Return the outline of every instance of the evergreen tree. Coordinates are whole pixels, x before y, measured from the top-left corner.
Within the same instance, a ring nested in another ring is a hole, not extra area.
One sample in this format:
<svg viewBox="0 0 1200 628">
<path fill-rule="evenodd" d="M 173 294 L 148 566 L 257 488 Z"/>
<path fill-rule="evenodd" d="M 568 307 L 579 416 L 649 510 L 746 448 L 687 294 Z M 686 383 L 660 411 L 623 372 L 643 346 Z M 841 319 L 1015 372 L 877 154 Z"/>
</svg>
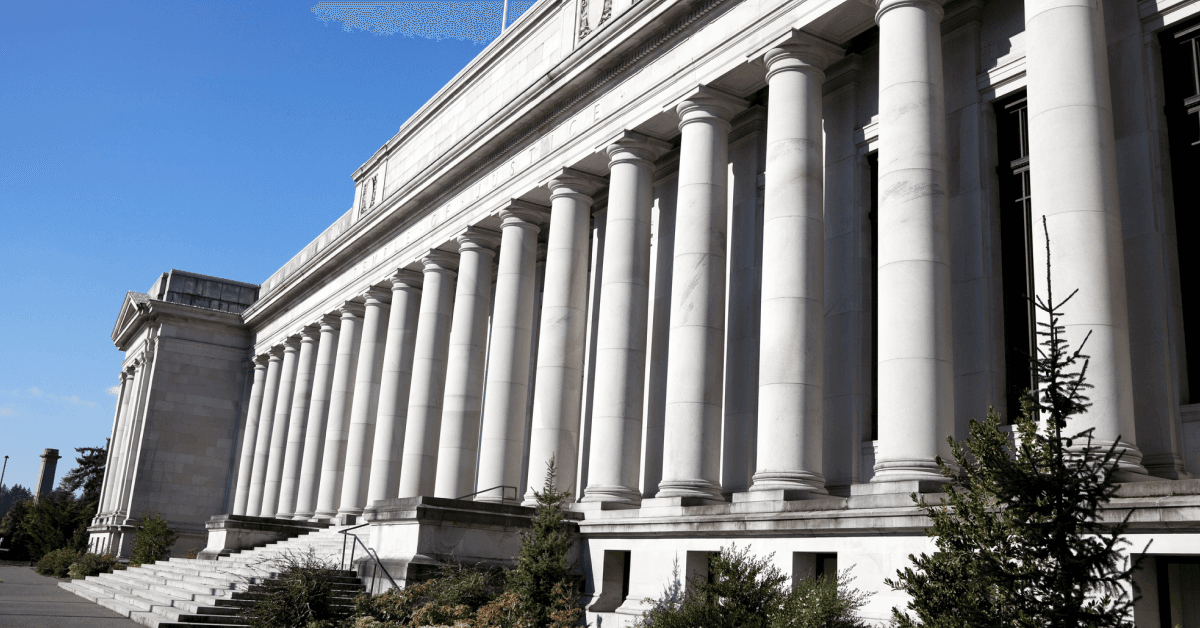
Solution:
<svg viewBox="0 0 1200 628">
<path fill-rule="evenodd" d="M 1115 471 L 1121 457 L 1115 446 L 1101 447 L 1094 444 L 1091 428 L 1071 434 L 1067 423 L 1088 409 L 1086 375 L 1089 357 L 1082 353 L 1087 337 L 1073 351 L 1064 337 L 1063 307 L 1078 291 L 1059 301 L 1054 300 L 1047 252 L 1046 297 L 1032 301 L 1040 314 L 1038 355 L 1034 360 L 1039 386 L 1035 395 L 1027 395 L 1018 419 L 1015 443 L 999 429 L 999 418 L 993 410 L 983 422 L 971 421 L 969 438 L 961 444 L 949 438 L 958 471 L 938 459 L 942 472 L 950 481 L 940 505 L 920 505 L 934 523 L 927 533 L 936 539 L 937 553 L 909 558 L 914 564 L 886 583 L 911 595 L 908 608 L 917 618 L 894 608 L 894 619 L 899 626 L 966 627 L 1092 627 L 1131 626 L 1132 576 L 1138 561 L 1127 562 L 1121 551 L 1128 518 L 1113 524 L 1102 523 L 1100 509 L 1117 491 Z"/>
<path fill-rule="evenodd" d="M 59 490 L 73 493 L 82 490 L 81 501 L 98 503 L 100 498 L 105 470 L 109 443 L 107 439 L 104 448 L 85 447 L 74 448 L 80 455 L 76 458 L 77 466 L 60 479 Z"/>
<path fill-rule="evenodd" d="M 32 492 L 20 484 L 16 484 L 10 488 L 4 485 L 0 485 L 0 519 L 2 519 L 12 506 L 19 502 L 32 499 Z"/>
<path fill-rule="evenodd" d="M 540 627 L 563 622 L 562 618 L 578 609 L 578 579 L 570 571 L 568 556 L 574 537 L 564 517 L 570 493 L 557 490 L 556 463 L 552 457 L 548 464 L 543 490 L 534 492 L 537 503 L 530 530 L 524 531 L 516 569 L 508 575 L 506 590 L 518 596 L 523 625 Z"/>
</svg>

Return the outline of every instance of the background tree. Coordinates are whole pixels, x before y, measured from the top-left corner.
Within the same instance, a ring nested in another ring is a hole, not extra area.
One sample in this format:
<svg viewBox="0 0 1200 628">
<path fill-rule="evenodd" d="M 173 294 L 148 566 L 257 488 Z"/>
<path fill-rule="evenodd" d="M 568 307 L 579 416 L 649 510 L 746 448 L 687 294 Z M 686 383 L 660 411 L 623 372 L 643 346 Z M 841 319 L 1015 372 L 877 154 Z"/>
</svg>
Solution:
<svg viewBox="0 0 1200 628">
<path fill-rule="evenodd" d="M 32 499 L 32 492 L 28 489 L 19 484 L 10 488 L 4 485 L 0 485 L 0 519 L 2 519 L 12 506 L 20 501 Z"/>
<path fill-rule="evenodd" d="M 75 493 L 81 491 L 80 498 L 85 502 L 93 502 L 98 504 L 102 487 L 107 458 L 109 442 L 106 438 L 106 444 L 103 448 L 87 447 L 74 448 L 79 455 L 76 459 L 77 466 L 68 472 L 60 481 L 59 490 Z"/>
<path fill-rule="evenodd" d="M 894 618 L 899 626 L 912 626 L 918 621 L 927 626 L 1006 626 L 1089 627 L 1131 626 L 1134 561 L 1128 561 L 1123 553 L 1128 517 L 1116 523 L 1102 522 L 1101 506 L 1115 495 L 1118 483 L 1114 472 L 1121 458 L 1115 444 L 1107 448 L 1094 445 L 1092 428 L 1071 434 L 1067 423 L 1088 409 L 1086 374 L 1089 357 L 1082 353 L 1087 337 L 1073 351 L 1064 337 L 1062 308 L 1078 291 L 1059 301 L 1054 300 L 1047 245 L 1046 298 L 1037 297 L 1033 303 L 1042 316 L 1038 323 L 1038 356 L 1032 360 L 1040 383 L 1035 395 L 1028 395 L 1018 417 L 1015 443 L 999 429 L 999 418 L 993 410 L 984 422 L 971 420 L 968 439 L 960 444 L 949 438 L 958 471 L 938 459 L 943 475 L 950 479 L 940 506 L 919 504 L 933 522 L 927 533 L 936 539 L 937 553 L 910 558 L 914 566 L 902 570 L 887 584 L 912 596 L 908 608 L 917 618 L 894 608 Z"/>
</svg>

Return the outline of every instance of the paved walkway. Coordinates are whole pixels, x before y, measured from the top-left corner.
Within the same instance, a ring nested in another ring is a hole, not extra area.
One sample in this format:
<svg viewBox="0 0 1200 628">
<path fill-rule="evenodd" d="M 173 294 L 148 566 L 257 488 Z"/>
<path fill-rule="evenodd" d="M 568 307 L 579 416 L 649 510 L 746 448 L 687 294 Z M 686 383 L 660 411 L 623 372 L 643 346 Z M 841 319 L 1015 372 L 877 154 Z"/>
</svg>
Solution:
<svg viewBox="0 0 1200 628">
<path fill-rule="evenodd" d="M 59 628 L 131 628 L 139 625 L 129 619 L 58 587 L 59 579 L 40 575 L 26 565 L 0 562 L 0 628 L 50 627 Z"/>
</svg>

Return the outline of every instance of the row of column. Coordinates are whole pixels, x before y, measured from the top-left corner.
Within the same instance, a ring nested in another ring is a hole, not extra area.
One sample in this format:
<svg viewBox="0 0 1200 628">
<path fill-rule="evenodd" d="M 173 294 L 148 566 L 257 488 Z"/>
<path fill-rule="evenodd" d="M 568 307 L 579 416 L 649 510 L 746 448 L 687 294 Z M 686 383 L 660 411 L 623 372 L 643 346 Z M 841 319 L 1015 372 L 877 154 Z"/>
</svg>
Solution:
<svg viewBox="0 0 1200 628">
<path fill-rule="evenodd" d="M 501 211 L 501 233 L 472 226 L 457 238 L 457 254 L 435 249 L 422 259 L 423 273 L 397 272 L 389 289 L 374 287 L 269 352 L 257 358 L 234 514 L 304 518 L 353 518 L 375 499 L 424 495 L 512 501 L 525 462 L 530 503 L 549 459 L 556 459 L 560 490 L 573 487 L 578 456 L 586 322 L 590 209 L 594 192 L 608 185 L 607 223 L 597 320 L 589 476 L 582 501 L 637 505 L 647 356 L 653 164 L 670 146 L 657 139 L 627 130 L 608 146 L 609 178 L 564 169 L 550 181 L 551 208 L 514 200 Z M 944 438 L 954 432 L 950 252 L 940 3 L 935 0 L 880 0 L 879 99 L 878 383 L 879 439 L 874 481 L 942 480 L 935 458 L 948 456 Z M 824 494 L 824 258 L 823 69 L 843 54 L 841 48 L 797 30 L 762 55 L 770 88 L 766 146 L 757 463 L 751 490 Z M 1103 26 L 1095 6 L 1030 13 L 1030 111 L 1033 190 L 1066 254 L 1064 283 L 1087 291 L 1073 307 L 1081 325 L 1093 330 L 1091 376 L 1103 380 L 1088 419 L 1101 441 L 1123 441 L 1125 470 L 1142 473 L 1133 435 L 1117 197 L 1114 189 L 1110 104 L 1104 67 L 1066 77 L 1053 58 L 1105 58 L 1095 41 Z M 728 143 L 731 119 L 747 102 L 703 85 L 677 105 L 681 135 L 670 319 L 663 470 L 657 497 L 721 499 L 720 479 L 725 330 Z M 1094 141 L 1074 160 L 1057 158 L 1073 146 L 1052 128 L 1079 123 Z M 548 224 L 541 313 L 535 311 L 538 234 Z M 536 364 L 531 426 L 526 434 L 531 358 Z M 1064 120 L 1058 107 L 1076 107 L 1088 115 Z M 1104 246 L 1076 243 L 1074 229 Z M 1076 36 L 1059 43 L 1056 31 Z"/>
<path fill-rule="evenodd" d="M 153 340 L 120 372 L 117 403 L 99 504 L 97 510 L 96 523 L 123 525 L 129 517 L 129 499 L 131 494 L 147 394 L 154 357 Z"/>
</svg>

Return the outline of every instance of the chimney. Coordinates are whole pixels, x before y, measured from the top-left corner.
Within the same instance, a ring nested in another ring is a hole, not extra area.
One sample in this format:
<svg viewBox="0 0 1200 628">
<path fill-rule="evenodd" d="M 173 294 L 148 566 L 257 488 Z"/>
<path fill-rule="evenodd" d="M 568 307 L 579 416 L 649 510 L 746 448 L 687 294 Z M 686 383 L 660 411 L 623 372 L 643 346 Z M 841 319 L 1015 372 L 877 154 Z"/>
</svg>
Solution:
<svg viewBox="0 0 1200 628">
<path fill-rule="evenodd" d="M 38 501 L 43 494 L 48 494 L 53 491 L 54 479 L 57 463 L 60 458 L 57 449 L 46 448 L 41 456 L 42 462 L 41 468 L 33 500 Z"/>
</svg>

